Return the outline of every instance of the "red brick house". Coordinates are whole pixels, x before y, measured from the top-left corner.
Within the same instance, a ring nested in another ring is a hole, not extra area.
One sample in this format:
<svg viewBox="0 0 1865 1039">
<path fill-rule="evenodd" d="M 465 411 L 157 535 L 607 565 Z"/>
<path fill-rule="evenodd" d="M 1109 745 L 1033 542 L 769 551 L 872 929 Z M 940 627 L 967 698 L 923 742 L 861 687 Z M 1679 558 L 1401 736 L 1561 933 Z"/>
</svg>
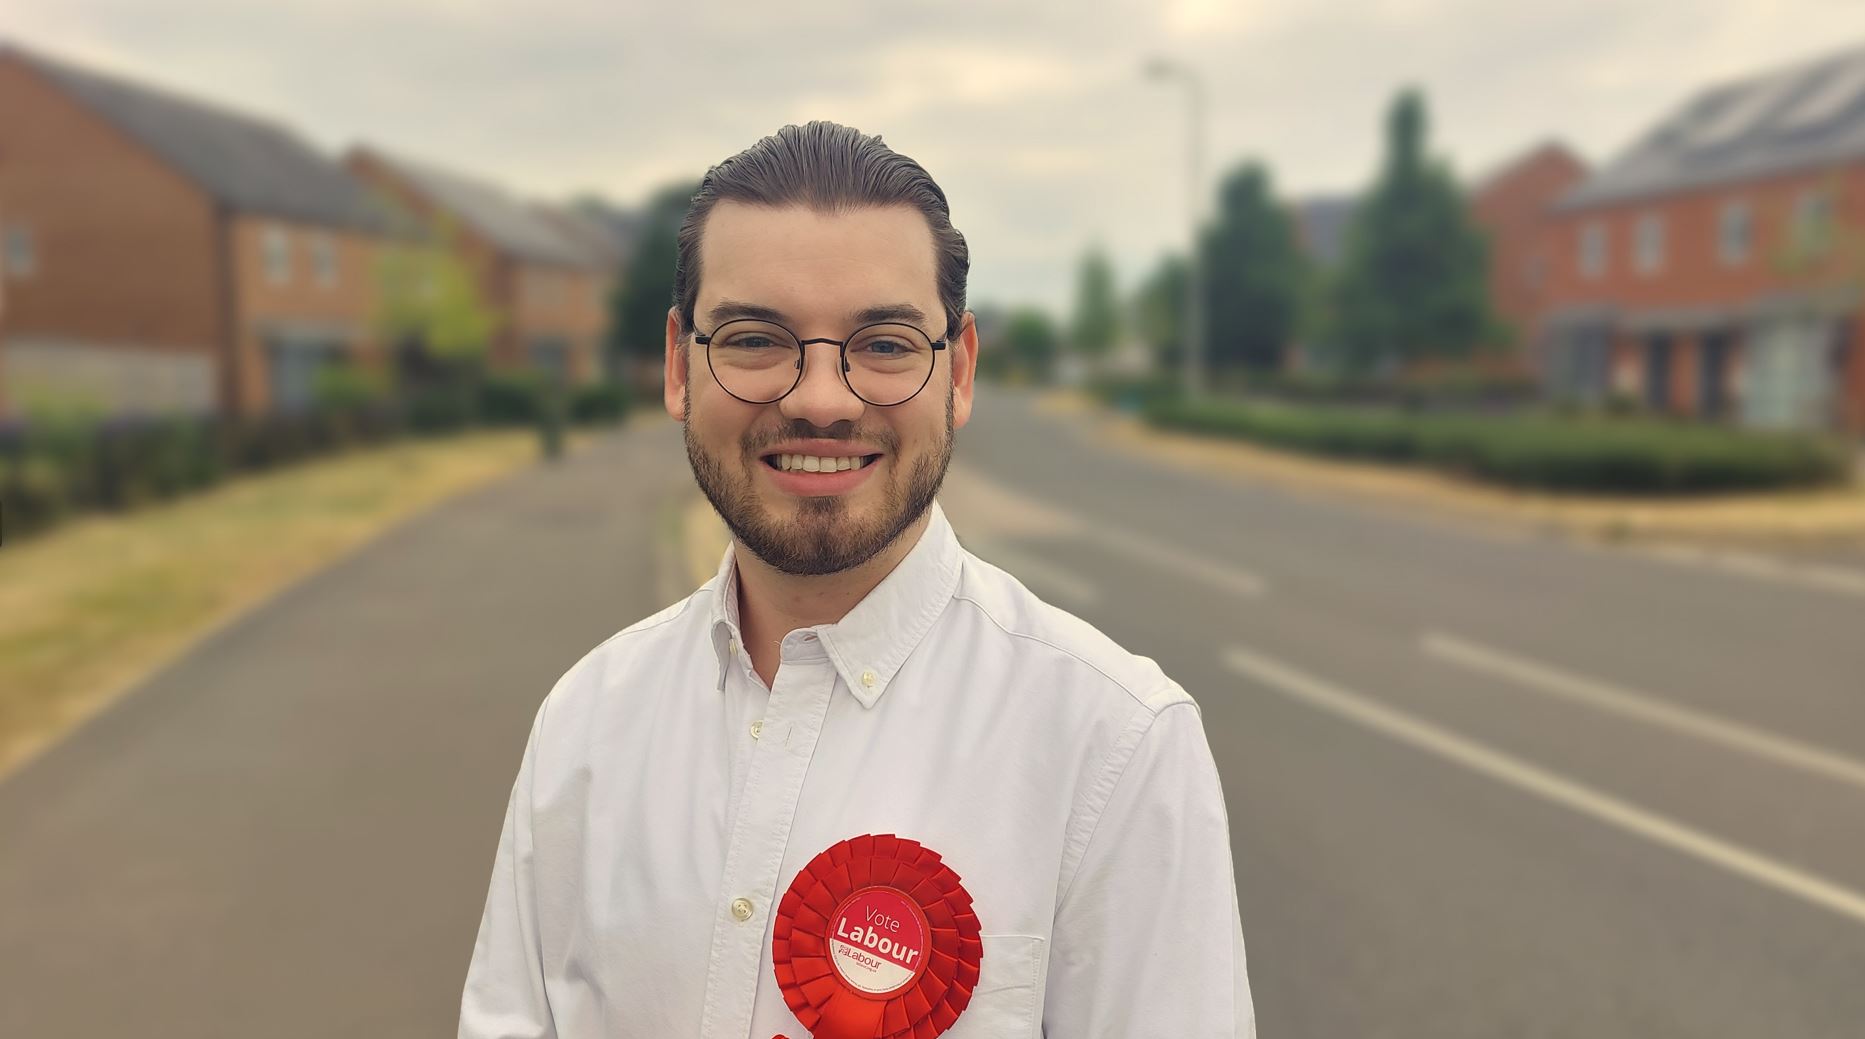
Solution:
<svg viewBox="0 0 1865 1039">
<path fill-rule="evenodd" d="M 1576 187 L 1586 176 L 1586 164 L 1559 142 L 1547 142 L 1517 157 L 1482 179 L 1470 194 L 1470 210 L 1489 240 L 1489 296 L 1498 314 L 1521 341 L 1534 328 L 1536 320 L 1547 308 L 1548 281 L 1553 258 L 1548 255 L 1550 206 Z"/>
<path fill-rule="evenodd" d="M 609 297 L 618 263 L 612 236 L 569 211 L 526 203 L 492 185 L 361 145 L 345 158 L 349 169 L 419 220 L 448 227 L 452 244 L 479 289 L 480 299 L 499 316 L 488 358 L 495 369 L 532 368 L 576 384 L 598 379 L 602 373 L 602 340 L 607 326 Z"/>
<path fill-rule="evenodd" d="M 1538 322 L 1537 345 L 1548 382 L 1558 394 L 1585 399 L 1632 396 L 1656 410 L 1767 428 L 1841 428 L 1865 433 L 1865 329 L 1858 320 L 1865 250 L 1865 50 L 1855 50 L 1705 90 L 1660 121 L 1626 151 L 1557 202 L 1547 226 L 1547 304 Z"/>
<path fill-rule="evenodd" d="M 380 363 L 371 328 L 373 254 L 391 230 L 390 216 L 353 177 L 287 129 L 263 119 L 65 64 L 15 46 L 0 45 L 0 272 L 7 304 L 0 318 L 0 414 L 22 412 L 33 399 L 79 397 L 111 412 L 170 411 L 248 414 L 309 404 L 316 371 L 343 359 Z"/>
</svg>

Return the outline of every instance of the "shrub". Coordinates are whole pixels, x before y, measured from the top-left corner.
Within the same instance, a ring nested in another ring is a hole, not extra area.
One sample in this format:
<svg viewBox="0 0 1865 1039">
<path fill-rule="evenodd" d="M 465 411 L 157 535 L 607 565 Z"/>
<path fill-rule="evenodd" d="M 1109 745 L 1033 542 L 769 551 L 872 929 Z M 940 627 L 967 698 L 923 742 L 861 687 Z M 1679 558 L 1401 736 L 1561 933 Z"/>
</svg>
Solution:
<svg viewBox="0 0 1865 1039">
<path fill-rule="evenodd" d="M 624 417 L 632 404 L 627 387 L 620 382 L 604 380 L 577 386 L 572 390 L 570 405 L 570 419 L 577 423 L 613 423 Z"/>
<path fill-rule="evenodd" d="M 1317 454 L 1423 464 L 1509 485 L 1561 491 L 1674 494 L 1843 483 L 1850 475 L 1848 453 L 1836 443 L 1811 435 L 1752 432 L 1678 422 L 1550 416 L 1496 418 L 1473 415 L 1414 415 L 1391 409 L 1350 409 L 1208 399 L 1192 402 L 1160 398 L 1147 409 L 1148 421 L 1166 427 L 1246 439 Z"/>
<path fill-rule="evenodd" d="M 448 384 L 444 383 L 421 387 L 410 392 L 402 403 L 404 423 L 415 433 L 427 435 L 457 431 L 472 423 L 476 417 L 477 409 L 472 387 L 464 384 Z"/>
<path fill-rule="evenodd" d="M 524 371 L 490 373 L 478 384 L 479 420 L 492 425 L 517 425 L 530 424 L 539 420 L 544 410 L 544 396 L 548 389 L 545 377 L 540 373 Z"/>
<path fill-rule="evenodd" d="M 355 412 L 378 406 L 388 398 L 390 389 L 389 380 L 385 373 L 357 365 L 344 364 L 325 368 L 317 373 L 313 387 L 313 398 L 318 409 L 326 411 Z"/>
<path fill-rule="evenodd" d="M 1085 389 L 1093 397 L 1106 404 L 1128 411 L 1141 412 L 1156 402 L 1176 398 L 1182 390 L 1182 377 L 1174 373 L 1155 372 L 1142 375 L 1098 375 L 1087 381 Z"/>
</svg>

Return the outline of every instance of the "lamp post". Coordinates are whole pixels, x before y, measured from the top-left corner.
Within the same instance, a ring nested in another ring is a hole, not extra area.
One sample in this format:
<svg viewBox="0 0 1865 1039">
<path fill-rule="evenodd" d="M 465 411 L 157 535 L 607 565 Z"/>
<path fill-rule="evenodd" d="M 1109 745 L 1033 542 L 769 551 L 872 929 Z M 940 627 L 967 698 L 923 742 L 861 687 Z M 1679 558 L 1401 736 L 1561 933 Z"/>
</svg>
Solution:
<svg viewBox="0 0 1865 1039">
<path fill-rule="evenodd" d="M 1205 340 L 1204 272 L 1199 239 L 1200 219 L 1203 198 L 1202 149 L 1205 92 L 1202 80 L 1196 72 L 1186 64 L 1155 56 L 1144 65 L 1145 75 L 1156 80 L 1178 80 L 1186 85 L 1189 104 L 1188 160 L 1190 226 L 1189 284 L 1185 306 L 1186 341 L 1183 356 L 1183 376 L 1187 399 L 1195 398 L 1201 393 Z"/>
</svg>

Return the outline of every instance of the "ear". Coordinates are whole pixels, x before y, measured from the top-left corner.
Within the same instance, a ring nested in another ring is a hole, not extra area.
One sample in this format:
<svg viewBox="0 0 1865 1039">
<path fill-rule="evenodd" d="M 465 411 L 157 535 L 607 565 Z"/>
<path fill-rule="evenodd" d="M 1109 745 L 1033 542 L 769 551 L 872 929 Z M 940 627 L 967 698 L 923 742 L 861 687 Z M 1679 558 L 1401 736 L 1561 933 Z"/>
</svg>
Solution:
<svg viewBox="0 0 1865 1039">
<path fill-rule="evenodd" d="M 664 405 L 669 415 L 677 421 L 685 421 L 686 382 L 688 377 L 687 358 L 680 349 L 681 338 L 679 312 L 677 308 L 670 308 L 667 319 L 664 370 Z"/>
<path fill-rule="evenodd" d="M 963 314 L 960 333 L 948 343 L 947 350 L 951 358 L 953 387 L 953 425 L 955 429 L 965 425 L 971 413 L 979 344 L 975 328 L 975 315 L 970 310 Z"/>
</svg>

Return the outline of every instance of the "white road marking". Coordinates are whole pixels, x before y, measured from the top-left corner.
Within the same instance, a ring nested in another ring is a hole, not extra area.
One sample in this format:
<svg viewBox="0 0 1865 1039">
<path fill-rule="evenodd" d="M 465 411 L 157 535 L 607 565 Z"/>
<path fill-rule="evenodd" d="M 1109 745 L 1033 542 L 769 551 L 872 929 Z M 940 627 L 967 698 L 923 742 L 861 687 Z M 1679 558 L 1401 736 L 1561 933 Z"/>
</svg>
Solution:
<svg viewBox="0 0 1865 1039">
<path fill-rule="evenodd" d="M 1155 541 L 1130 531 L 1096 524 L 1085 527 L 1080 531 L 1101 546 L 1127 554 L 1159 568 L 1173 571 L 1184 577 L 1202 582 L 1229 593 L 1248 598 L 1259 598 L 1267 592 L 1267 582 L 1258 575 L 1217 562 L 1214 558 L 1184 551 Z"/>
<path fill-rule="evenodd" d="M 1796 563 L 1752 552 L 1707 549 L 1681 544 L 1657 544 L 1630 549 L 1641 556 L 1674 565 L 1704 569 L 1757 580 L 1798 586 L 1865 598 L 1865 571 L 1838 565 L 1819 563 Z"/>
<path fill-rule="evenodd" d="M 1034 558 L 1027 554 L 991 543 L 977 546 L 972 549 L 976 555 L 993 563 L 1028 584 L 1033 584 L 1052 591 L 1078 605 L 1087 606 L 1098 603 L 1101 597 L 1094 585 L 1063 568 Z"/>
<path fill-rule="evenodd" d="M 1428 655 L 1493 676 L 1509 679 L 1533 690 L 1732 748 L 1779 764 L 1817 774 L 1865 789 L 1865 763 L 1835 752 L 1705 712 L 1692 709 L 1480 645 L 1446 634 L 1429 632 L 1421 638 L 1421 649 Z"/>
<path fill-rule="evenodd" d="M 1798 567 L 1798 577 L 1802 582 L 1815 586 L 1865 597 L 1865 571 L 1840 566 L 1823 564 L 1811 564 Z"/>
<path fill-rule="evenodd" d="M 1718 838 L 1482 744 L 1404 712 L 1310 676 L 1244 647 L 1232 647 L 1223 654 L 1227 667 L 1276 691 L 1450 762 L 1757 883 L 1865 925 L 1865 895 L 1831 881 Z"/>
<path fill-rule="evenodd" d="M 1107 525 L 1057 508 L 978 473 L 974 468 L 953 464 L 940 496 L 960 532 L 994 544 L 999 539 L 1048 537 L 1055 540 L 1080 539 L 1130 556 L 1158 568 L 1211 585 L 1222 591 L 1249 599 L 1263 596 L 1267 583 L 1258 575 L 1223 564 L 1194 552 L 1166 545 L 1138 532 Z"/>
</svg>

